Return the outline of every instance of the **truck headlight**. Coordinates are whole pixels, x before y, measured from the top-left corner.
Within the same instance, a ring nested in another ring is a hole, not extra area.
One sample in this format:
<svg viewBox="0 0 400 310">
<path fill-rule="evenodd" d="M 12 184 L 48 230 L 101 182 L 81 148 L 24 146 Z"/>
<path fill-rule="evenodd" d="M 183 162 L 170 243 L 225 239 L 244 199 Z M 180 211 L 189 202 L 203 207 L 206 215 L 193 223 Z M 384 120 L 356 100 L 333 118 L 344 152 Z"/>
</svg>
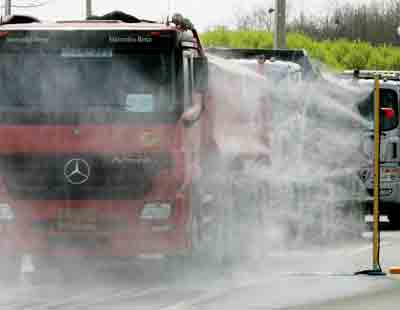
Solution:
<svg viewBox="0 0 400 310">
<path fill-rule="evenodd" d="M 9 204 L 5 203 L 0 203 L 0 221 L 10 221 L 14 220 L 15 216 L 13 211 Z"/>
<path fill-rule="evenodd" d="M 172 206 L 170 203 L 160 202 L 153 202 L 149 203 L 145 203 L 144 207 L 141 212 L 140 217 L 141 219 L 148 220 L 164 220 L 168 219 L 171 215 L 172 211 Z"/>
</svg>

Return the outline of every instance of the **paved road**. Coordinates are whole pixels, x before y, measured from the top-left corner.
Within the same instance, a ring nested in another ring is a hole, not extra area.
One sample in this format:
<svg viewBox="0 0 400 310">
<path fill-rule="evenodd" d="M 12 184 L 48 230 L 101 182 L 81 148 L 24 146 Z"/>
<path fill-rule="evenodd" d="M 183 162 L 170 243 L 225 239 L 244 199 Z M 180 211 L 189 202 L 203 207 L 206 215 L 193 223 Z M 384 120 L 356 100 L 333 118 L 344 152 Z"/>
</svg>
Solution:
<svg viewBox="0 0 400 310">
<path fill-rule="evenodd" d="M 161 310 L 256 309 L 291 309 L 295 310 L 318 309 L 350 309 L 395 309 L 400 299 L 400 281 L 389 277 L 377 278 L 362 276 L 353 276 L 352 272 L 370 267 L 371 248 L 370 243 L 371 233 L 365 233 L 362 239 L 315 247 L 307 247 L 288 250 L 275 250 L 270 252 L 261 264 L 247 262 L 230 269 L 221 270 L 200 268 L 184 272 L 180 265 L 175 272 L 161 273 L 157 263 L 148 263 L 153 267 L 138 265 L 134 268 L 104 272 L 92 273 L 90 278 L 84 275 L 66 283 L 55 278 L 39 285 L 20 285 L 16 287 L 3 286 L 0 292 L 0 309 L 21 310 L 130 310 L 134 309 L 145 310 Z M 400 263 L 400 232 L 384 231 L 382 235 L 382 264 L 384 268 Z"/>
</svg>

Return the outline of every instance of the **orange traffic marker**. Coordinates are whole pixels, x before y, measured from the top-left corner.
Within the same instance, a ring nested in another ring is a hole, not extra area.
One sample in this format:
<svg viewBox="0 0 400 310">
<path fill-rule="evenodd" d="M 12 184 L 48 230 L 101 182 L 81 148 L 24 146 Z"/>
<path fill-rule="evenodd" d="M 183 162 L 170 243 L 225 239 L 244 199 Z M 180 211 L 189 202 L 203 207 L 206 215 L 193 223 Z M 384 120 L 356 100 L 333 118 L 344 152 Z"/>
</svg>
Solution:
<svg viewBox="0 0 400 310">
<path fill-rule="evenodd" d="M 390 274 L 399 275 L 400 275 L 400 266 L 393 266 L 395 267 L 391 267 L 389 270 Z"/>
</svg>

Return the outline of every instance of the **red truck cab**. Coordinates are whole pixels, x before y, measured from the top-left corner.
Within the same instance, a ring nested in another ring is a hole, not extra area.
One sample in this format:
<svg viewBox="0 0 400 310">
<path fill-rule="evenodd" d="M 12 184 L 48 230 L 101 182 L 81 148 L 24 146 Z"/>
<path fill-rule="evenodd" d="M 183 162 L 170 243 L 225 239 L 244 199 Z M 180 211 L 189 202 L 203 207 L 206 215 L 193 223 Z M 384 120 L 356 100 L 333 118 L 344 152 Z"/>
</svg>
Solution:
<svg viewBox="0 0 400 310">
<path fill-rule="evenodd" d="M 85 21 L 43 22 L 34 19 L 17 17 L 4 21 L 0 28 L 0 213 L 5 215 L 0 223 L 4 232 L 0 240 L 2 257 L 19 257 L 26 253 L 38 257 L 71 257 L 75 256 L 104 257 L 134 257 L 142 255 L 172 255 L 190 250 L 192 243 L 190 185 L 203 157 L 215 148 L 210 128 L 212 124 L 206 109 L 207 62 L 196 32 L 191 26 L 179 22 L 166 24 L 116 17 L 108 14 L 106 20 L 100 17 Z"/>
</svg>

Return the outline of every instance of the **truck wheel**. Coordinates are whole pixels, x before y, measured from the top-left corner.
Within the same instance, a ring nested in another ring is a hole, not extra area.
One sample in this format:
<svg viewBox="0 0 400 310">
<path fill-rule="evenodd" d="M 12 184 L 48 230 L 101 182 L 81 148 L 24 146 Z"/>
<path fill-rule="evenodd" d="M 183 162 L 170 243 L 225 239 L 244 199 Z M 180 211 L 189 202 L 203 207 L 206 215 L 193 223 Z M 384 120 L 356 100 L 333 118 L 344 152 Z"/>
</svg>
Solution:
<svg viewBox="0 0 400 310">
<path fill-rule="evenodd" d="M 205 231 L 200 231 L 200 227 L 199 224 L 200 218 L 196 217 L 193 217 L 192 222 L 192 249 L 191 258 L 192 262 L 198 266 L 203 264 L 210 265 L 215 265 L 219 266 L 225 263 L 226 255 L 226 229 L 225 224 L 222 219 L 217 219 L 215 223 L 210 227 Z"/>
<path fill-rule="evenodd" d="M 197 215 L 193 215 L 191 221 L 191 229 L 190 233 L 191 239 L 191 247 L 190 252 L 185 255 L 183 254 L 170 255 L 165 258 L 163 269 L 164 271 L 163 276 L 170 280 L 178 276 L 180 278 L 195 274 L 216 269 L 220 270 L 220 267 L 227 266 L 230 261 L 232 256 L 228 249 L 229 240 L 227 239 L 230 237 L 227 220 L 224 216 L 219 217 L 212 226 L 207 228 L 207 231 L 201 231 L 200 224 L 201 216 Z"/>
<path fill-rule="evenodd" d="M 233 217 L 232 208 L 226 207 L 226 201 L 221 200 L 222 197 L 218 197 L 214 203 L 206 208 L 213 209 L 215 213 L 212 216 L 212 221 L 206 224 L 201 221 L 206 217 L 203 213 L 203 206 L 198 205 L 199 208 L 193 212 L 191 226 L 191 241 L 192 245 L 191 262 L 198 266 L 204 264 L 208 266 L 212 265 L 217 266 L 225 265 L 232 259 L 232 225 Z M 196 200 L 201 202 L 199 194 L 196 199 Z"/>
<path fill-rule="evenodd" d="M 233 234 L 234 236 L 233 225 L 233 212 L 232 208 L 224 208 L 219 215 L 214 226 L 213 231 L 213 237 L 208 248 L 208 255 L 212 264 L 218 266 L 228 266 L 232 264 L 234 260 L 234 247 L 233 243 L 234 241 Z"/>
<path fill-rule="evenodd" d="M 205 253 L 206 253 L 204 244 L 203 244 L 200 236 L 199 225 L 199 219 L 197 215 L 192 215 L 190 226 L 190 239 L 191 247 L 187 253 L 183 254 L 180 253 L 167 255 L 164 260 L 163 269 L 163 276 L 170 280 L 178 276 L 180 278 L 181 278 L 194 271 L 200 269 L 206 261 Z"/>
</svg>

